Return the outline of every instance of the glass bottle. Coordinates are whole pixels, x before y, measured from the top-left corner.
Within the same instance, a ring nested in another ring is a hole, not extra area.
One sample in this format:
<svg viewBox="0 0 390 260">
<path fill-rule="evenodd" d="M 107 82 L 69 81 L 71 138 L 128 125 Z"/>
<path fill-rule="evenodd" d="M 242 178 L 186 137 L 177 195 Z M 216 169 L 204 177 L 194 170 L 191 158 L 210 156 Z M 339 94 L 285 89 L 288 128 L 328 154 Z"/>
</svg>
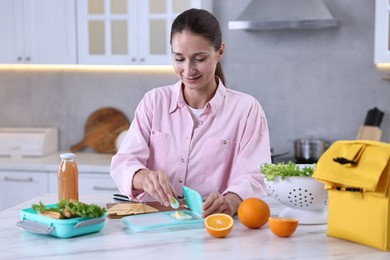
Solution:
<svg viewBox="0 0 390 260">
<path fill-rule="evenodd" d="M 74 158 L 75 158 L 75 154 L 71 153 L 64 153 L 60 155 L 61 161 L 59 166 L 58 175 L 58 201 L 63 199 L 70 200 L 74 200 L 79 201 L 78 188 L 78 168 Z"/>
</svg>

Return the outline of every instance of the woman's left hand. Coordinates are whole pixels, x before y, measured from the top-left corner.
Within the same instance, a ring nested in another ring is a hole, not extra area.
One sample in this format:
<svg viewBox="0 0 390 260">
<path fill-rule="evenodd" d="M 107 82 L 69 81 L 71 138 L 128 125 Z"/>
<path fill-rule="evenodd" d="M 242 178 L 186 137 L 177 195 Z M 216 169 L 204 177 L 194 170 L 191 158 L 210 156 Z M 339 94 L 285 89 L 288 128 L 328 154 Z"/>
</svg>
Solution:
<svg viewBox="0 0 390 260">
<path fill-rule="evenodd" d="M 214 192 L 209 195 L 209 196 L 204 202 L 202 206 L 203 211 L 202 215 L 203 219 L 209 215 L 216 213 L 224 213 L 232 216 L 236 214 L 239 205 L 242 201 L 240 197 L 236 194 L 232 193 L 228 193 L 224 195 Z"/>
</svg>

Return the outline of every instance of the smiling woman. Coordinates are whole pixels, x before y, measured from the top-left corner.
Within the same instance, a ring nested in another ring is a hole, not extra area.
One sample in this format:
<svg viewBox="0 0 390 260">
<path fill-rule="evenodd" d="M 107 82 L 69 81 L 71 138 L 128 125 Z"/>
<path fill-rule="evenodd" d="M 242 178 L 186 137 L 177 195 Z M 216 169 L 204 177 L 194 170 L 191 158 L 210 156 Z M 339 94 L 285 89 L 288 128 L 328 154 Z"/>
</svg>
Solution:
<svg viewBox="0 0 390 260">
<path fill-rule="evenodd" d="M 256 99 L 247 94 L 226 88 L 220 62 L 224 53 L 225 47 L 218 21 L 210 12 L 200 9 L 190 9 L 177 16 L 172 25 L 170 39 L 174 69 L 179 81 L 172 85 L 159 87 L 147 92 L 138 105 L 131 126 L 111 164 L 111 175 L 122 193 L 133 200 L 156 200 L 168 207 L 170 197 L 182 197 L 182 187 L 186 185 L 198 191 L 205 200 L 202 206 L 202 217 L 217 213 L 236 214 L 238 207 L 242 200 L 251 197 L 259 198 L 266 195 L 263 179 L 257 168 L 258 163 L 266 163 L 271 161 L 268 128 L 265 113 Z"/>
</svg>

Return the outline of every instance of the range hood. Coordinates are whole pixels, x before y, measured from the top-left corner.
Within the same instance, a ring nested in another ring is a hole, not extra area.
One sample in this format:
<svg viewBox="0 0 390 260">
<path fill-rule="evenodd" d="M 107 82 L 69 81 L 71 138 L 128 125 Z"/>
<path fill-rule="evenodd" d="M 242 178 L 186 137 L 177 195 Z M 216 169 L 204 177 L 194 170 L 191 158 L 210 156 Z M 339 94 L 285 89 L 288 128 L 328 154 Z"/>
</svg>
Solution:
<svg viewBox="0 0 390 260">
<path fill-rule="evenodd" d="M 237 20 L 233 21 L 229 21 L 228 27 L 232 30 L 270 30 L 293 29 L 312 29 L 338 27 L 340 23 L 334 19 L 323 0 L 252 0 L 245 10 L 239 16 Z"/>
</svg>

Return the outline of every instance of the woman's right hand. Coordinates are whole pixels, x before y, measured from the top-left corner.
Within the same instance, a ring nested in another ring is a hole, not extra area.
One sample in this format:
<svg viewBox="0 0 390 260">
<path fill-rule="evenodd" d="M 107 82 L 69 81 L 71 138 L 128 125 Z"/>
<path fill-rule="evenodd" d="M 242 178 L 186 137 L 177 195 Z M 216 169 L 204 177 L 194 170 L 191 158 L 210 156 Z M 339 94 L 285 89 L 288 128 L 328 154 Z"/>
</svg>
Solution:
<svg viewBox="0 0 390 260">
<path fill-rule="evenodd" d="M 137 172 L 134 176 L 133 183 L 133 188 L 136 190 L 142 190 L 147 193 L 156 200 L 162 204 L 167 207 L 170 206 L 169 198 L 173 196 L 173 197 L 177 197 L 177 195 L 171 184 L 163 171 L 153 171 L 142 169 Z"/>
</svg>

